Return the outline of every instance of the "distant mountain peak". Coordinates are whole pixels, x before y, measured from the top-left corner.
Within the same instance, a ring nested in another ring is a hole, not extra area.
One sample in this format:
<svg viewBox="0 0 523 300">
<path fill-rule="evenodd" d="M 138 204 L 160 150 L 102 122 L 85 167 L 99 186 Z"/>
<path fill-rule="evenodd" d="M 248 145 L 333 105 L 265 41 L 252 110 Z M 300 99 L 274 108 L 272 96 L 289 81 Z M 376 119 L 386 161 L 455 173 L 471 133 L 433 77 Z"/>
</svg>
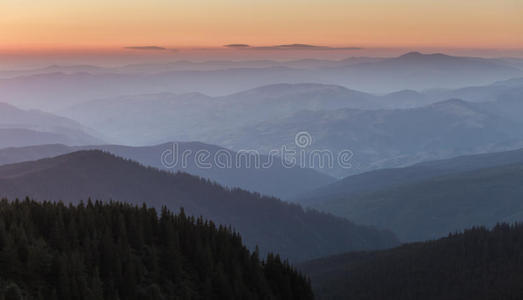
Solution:
<svg viewBox="0 0 523 300">
<path fill-rule="evenodd" d="M 400 56 L 401 57 L 418 57 L 425 56 L 425 54 L 423 54 L 420 52 L 415 51 L 411 51 L 411 52 L 406 53 Z"/>
</svg>

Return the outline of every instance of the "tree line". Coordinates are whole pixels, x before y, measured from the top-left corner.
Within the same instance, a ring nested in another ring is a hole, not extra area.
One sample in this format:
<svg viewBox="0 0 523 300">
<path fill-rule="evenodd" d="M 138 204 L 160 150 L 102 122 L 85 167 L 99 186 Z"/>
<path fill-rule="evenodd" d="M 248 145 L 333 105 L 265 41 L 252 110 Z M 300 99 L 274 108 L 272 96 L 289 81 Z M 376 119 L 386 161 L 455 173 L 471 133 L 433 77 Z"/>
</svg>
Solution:
<svg viewBox="0 0 523 300">
<path fill-rule="evenodd" d="M 215 225 L 212 221 L 185 215 L 183 208 L 177 215 L 163 207 L 160 212 L 145 205 L 135 206 L 118 202 L 105 203 L 98 201 L 66 205 L 60 202 L 37 202 L 29 199 L 10 201 L 3 199 L 0 203 L 0 299 L 216 299 L 313 299 L 309 280 L 276 254 L 270 254 L 262 261 L 257 250 L 250 252 L 243 244 L 240 235 L 230 228 Z"/>
<path fill-rule="evenodd" d="M 309 262 L 300 267 L 311 276 L 316 294 L 319 298 L 334 299 L 356 299 L 360 300 L 383 299 L 413 300 L 417 299 L 436 300 L 473 299 L 477 300 L 498 299 L 523 299 L 523 224 L 508 224 L 502 223 L 490 229 L 482 227 L 471 228 L 461 233 L 453 233 L 442 239 L 424 242 L 408 244 L 389 250 L 349 253 Z"/>
</svg>

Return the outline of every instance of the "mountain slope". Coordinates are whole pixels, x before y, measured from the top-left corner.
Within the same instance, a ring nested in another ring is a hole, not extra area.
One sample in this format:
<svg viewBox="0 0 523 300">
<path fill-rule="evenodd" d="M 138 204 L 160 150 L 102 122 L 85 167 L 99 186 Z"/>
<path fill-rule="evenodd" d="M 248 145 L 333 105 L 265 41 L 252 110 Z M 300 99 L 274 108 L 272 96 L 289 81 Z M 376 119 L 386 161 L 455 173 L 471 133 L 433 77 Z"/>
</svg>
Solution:
<svg viewBox="0 0 523 300">
<path fill-rule="evenodd" d="M 95 199 L 123 201 L 140 205 L 144 202 L 156 208 L 164 206 L 174 210 L 184 207 L 187 213 L 191 215 L 202 216 L 220 224 L 230 225 L 240 232 L 249 248 L 259 244 L 263 253 L 274 251 L 295 261 L 346 251 L 389 247 L 398 243 L 395 237 L 390 233 L 356 225 L 344 219 L 313 211 L 304 211 L 300 206 L 284 203 L 277 199 L 264 197 L 240 190 L 228 190 L 204 180 L 182 173 L 172 174 L 141 166 L 137 163 L 129 161 L 98 151 L 81 151 L 49 159 L 0 166 L 0 187 L 1 195 L 11 198 L 28 196 L 41 200 L 62 200 L 68 202 L 77 202 L 91 197 Z"/>
<path fill-rule="evenodd" d="M 319 110 L 345 108 L 376 108 L 376 96 L 336 86 L 321 84 L 301 83 L 303 84 L 277 84 L 264 86 L 221 97 L 211 97 L 197 93 L 181 94 L 163 93 L 126 96 L 91 101 L 70 107 L 59 113 L 105 133 L 118 143 L 137 144 L 161 143 L 167 140 L 197 140 L 206 142 L 216 137 L 224 136 L 224 132 L 276 118 L 288 117 L 300 110 Z"/>
<path fill-rule="evenodd" d="M 476 228 L 435 241 L 405 245 L 389 250 L 372 252 L 352 253 L 324 258 L 306 263 L 299 266 L 311 278 L 317 299 L 389 299 L 393 300 L 428 299 L 438 300 L 459 299 L 519 299 L 523 297 L 523 291 L 520 283 L 523 279 L 523 262 L 520 257 L 523 250 L 523 225 L 510 226 L 502 224 L 489 231 L 483 228 Z"/>
<path fill-rule="evenodd" d="M 521 147 L 523 140 L 523 125 L 499 116 L 474 104 L 459 100 L 453 99 L 418 108 L 391 110 L 361 110 L 343 109 L 332 111 L 305 111 L 297 113 L 290 117 L 268 121 L 231 132 L 225 137 L 218 137 L 222 144 L 231 149 L 247 148 L 268 151 L 272 149 L 280 149 L 282 145 L 292 146 L 297 132 L 306 131 L 312 136 L 312 145 L 305 150 L 327 149 L 336 153 L 348 149 L 354 153 L 351 168 L 335 168 L 322 170 L 332 175 L 342 177 L 375 169 L 406 166 L 419 162 L 468 154 L 508 150 Z"/>
<path fill-rule="evenodd" d="M 377 107 L 374 103 L 376 96 L 366 93 L 348 89 L 341 86 L 324 84 L 310 83 L 301 83 L 299 84 L 276 84 L 259 87 L 226 96 L 218 98 L 220 102 L 226 103 L 228 105 L 245 105 L 247 110 L 249 106 L 254 106 L 258 108 L 265 106 L 271 107 L 276 105 L 281 109 L 292 108 L 291 112 L 299 109 L 318 110 L 326 110 L 342 108 L 368 108 Z"/>
<path fill-rule="evenodd" d="M 390 101 L 409 107 L 419 93 L 405 91 L 401 93 L 374 97 L 334 86 L 306 84 L 302 85 L 283 84 L 264 87 L 225 97 L 212 98 L 197 94 L 178 95 L 162 94 L 134 96 L 90 102 L 71 108 L 65 114 L 105 133 L 118 143 L 139 144 L 163 143 L 167 140 L 196 140 L 219 145 L 232 150 L 252 149 L 266 153 L 275 149 L 280 150 L 283 145 L 294 146 L 294 137 L 298 132 L 307 131 L 313 136 L 313 144 L 308 149 L 327 149 L 334 152 L 349 149 L 354 153 L 351 169 L 336 168 L 322 171 L 327 172 L 332 176 L 343 177 L 376 169 L 407 166 L 423 161 L 447 158 L 462 155 L 515 149 L 523 146 L 523 123 L 517 118 L 523 110 L 517 98 L 489 103 L 472 103 L 456 99 L 448 100 L 416 108 L 367 110 L 340 108 L 358 106 L 360 102 L 371 105 L 397 106 L 386 102 Z M 321 110 L 324 104 L 334 110 Z M 421 103 L 433 100 L 420 98 Z"/>
<path fill-rule="evenodd" d="M 523 78 L 519 77 L 520 78 L 512 78 L 508 80 L 499 81 L 486 85 L 464 87 L 453 90 L 442 90 L 428 91 L 425 93 L 428 97 L 436 100 L 439 99 L 457 98 L 472 102 L 488 102 L 501 101 L 507 98 L 512 98 L 522 94 L 523 86 Z"/>
<path fill-rule="evenodd" d="M 95 100 L 72 106 L 59 113 L 63 115 L 104 133 L 112 142 L 117 144 L 146 145 L 162 143 L 171 140 L 200 140 L 196 138 L 212 130 L 216 125 L 213 108 L 213 98 L 197 93 L 184 94 L 160 93 L 144 94 Z M 222 124 L 219 129 L 225 128 Z"/>
<path fill-rule="evenodd" d="M 523 204 L 520 200 L 523 196 L 523 188 L 520 183 L 523 178 L 523 162 L 512 164 L 449 174 L 383 189 L 376 191 L 349 196 L 326 198 L 312 207 L 342 216 L 363 224 L 374 225 L 392 230 L 404 241 L 412 241 L 423 240 L 441 237 L 447 233 L 477 225 L 491 226 L 498 222 L 512 222 L 520 220 L 523 216 Z"/>
<path fill-rule="evenodd" d="M 0 148 L 13 147 L 21 147 L 37 145 L 43 144 L 58 143 L 74 145 L 75 144 L 80 143 L 82 144 L 88 142 L 87 140 L 84 141 L 61 134 L 48 132 L 44 132 L 21 128 L 0 128 Z M 94 142 L 94 138 L 89 140 Z"/>
<path fill-rule="evenodd" d="M 346 198 L 366 193 L 374 192 L 387 189 L 392 187 L 419 182 L 440 176 L 481 169 L 512 164 L 516 164 L 523 163 L 523 149 L 510 151 L 461 156 L 449 159 L 424 162 L 407 167 L 390 169 L 381 169 L 346 177 L 336 182 L 298 196 L 292 200 L 302 204 L 313 206 L 327 200 L 335 198 Z"/>
<path fill-rule="evenodd" d="M 72 120 L 37 110 L 23 110 L 9 104 L 4 103 L 0 103 L 0 126 L 3 138 L 1 142 L 2 147 L 34 145 L 40 143 L 62 143 L 72 145 L 80 145 L 101 143 L 100 140 L 90 135 L 88 130 L 78 123 Z"/>
<path fill-rule="evenodd" d="M 63 145 L 41 145 L 29 147 L 18 148 L 0 149 L 0 165 L 52 157 L 80 150 L 95 149 L 106 151 L 118 156 L 136 161 L 144 165 L 168 171 L 182 171 L 208 179 L 229 187 L 236 187 L 270 196 L 283 197 L 288 197 L 311 190 L 335 181 L 335 179 L 329 176 L 310 169 L 295 167 L 291 168 L 285 167 L 280 159 L 276 157 L 271 158 L 273 163 L 269 165 L 270 160 L 268 156 L 251 154 L 245 156 L 221 147 L 195 142 L 177 142 L 152 146 L 134 147 L 115 145 L 109 145 L 70 147 Z M 206 160 L 202 160 L 196 157 L 198 153 L 204 153 L 210 157 Z"/>
</svg>

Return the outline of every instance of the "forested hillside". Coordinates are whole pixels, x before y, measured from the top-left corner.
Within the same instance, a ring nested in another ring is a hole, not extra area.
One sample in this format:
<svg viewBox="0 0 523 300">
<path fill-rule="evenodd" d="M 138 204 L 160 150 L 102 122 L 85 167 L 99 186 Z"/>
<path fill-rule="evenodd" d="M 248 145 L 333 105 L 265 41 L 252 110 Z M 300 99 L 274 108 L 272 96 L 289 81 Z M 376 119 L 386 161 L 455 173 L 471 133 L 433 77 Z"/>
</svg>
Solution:
<svg viewBox="0 0 523 300">
<path fill-rule="evenodd" d="M 218 224 L 230 225 L 242 235 L 246 245 L 252 249 L 259 244 L 261 253 L 275 252 L 294 261 L 301 261 L 349 251 L 382 249 L 398 245 L 398 240 L 391 232 L 355 224 L 345 219 L 313 210 L 305 210 L 298 205 L 286 203 L 275 198 L 263 196 L 238 189 L 228 189 L 206 180 L 184 173 L 172 173 L 142 166 L 135 162 L 127 160 L 99 151 L 80 151 L 53 158 L 0 166 L 0 195 L 11 199 L 29 196 L 36 199 L 77 203 L 82 199 L 115 200 L 138 205 L 145 203 L 156 208 L 166 207 L 177 212 L 183 206 L 188 215 L 201 216 Z"/>
<path fill-rule="evenodd" d="M 213 222 L 186 216 L 183 211 L 178 216 L 164 208 L 159 215 L 155 209 L 114 202 L 109 204 L 88 202 L 74 206 L 48 202 L 40 203 L 28 200 L 12 202 L 3 199 L 0 203 L 0 299 L 211 299 L 313 299 L 309 282 L 286 262 L 271 254 L 262 262 L 257 252 L 251 253 L 244 247 L 240 236 L 228 228 L 215 226 Z"/>
<path fill-rule="evenodd" d="M 490 230 L 483 228 L 474 228 L 459 234 L 453 234 L 439 240 L 405 245 L 391 250 L 352 253 L 315 260 L 300 266 L 311 278 L 315 292 L 320 299 L 364 299 L 413 300 L 422 299 L 426 300 L 491 299 L 501 300 L 508 299 L 523 299 L 523 224 L 513 225 L 501 224 Z"/>
</svg>

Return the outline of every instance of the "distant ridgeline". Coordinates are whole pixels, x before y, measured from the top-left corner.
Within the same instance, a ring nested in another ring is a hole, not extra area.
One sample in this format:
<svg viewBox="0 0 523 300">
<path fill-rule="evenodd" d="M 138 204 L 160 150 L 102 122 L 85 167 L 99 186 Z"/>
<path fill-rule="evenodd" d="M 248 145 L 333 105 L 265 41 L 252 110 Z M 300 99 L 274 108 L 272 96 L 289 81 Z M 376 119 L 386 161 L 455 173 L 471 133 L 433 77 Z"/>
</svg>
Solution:
<svg viewBox="0 0 523 300">
<path fill-rule="evenodd" d="M 321 299 L 380 299 L 396 300 L 439 299 L 443 300 L 472 299 L 476 300 L 489 299 L 523 299 L 523 224 L 514 225 L 500 224 L 490 230 L 483 228 L 474 228 L 459 234 L 452 234 L 445 238 L 428 242 L 408 244 L 389 250 L 366 252 L 356 252 L 319 259 L 304 264 L 299 267 L 310 275 L 316 295 Z"/>
<path fill-rule="evenodd" d="M 241 237 L 227 228 L 215 226 L 212 222 L 186 216 L 183 211 L 176 215 L 164 208 L 159 216 L 154 209 L 115 202 L 104 204 L 100 202 L 66 206 L 62 203 L 38 202 L 28 200 L 11 202 L 0 200 L 0 299 L 262 299 L 312 299 L 312 293 L 309 281 L 277 255 L 270 254 L 265 261 L 259 259 L 257 251 L 251 253 L 242 243 Z"/>
</svg>

